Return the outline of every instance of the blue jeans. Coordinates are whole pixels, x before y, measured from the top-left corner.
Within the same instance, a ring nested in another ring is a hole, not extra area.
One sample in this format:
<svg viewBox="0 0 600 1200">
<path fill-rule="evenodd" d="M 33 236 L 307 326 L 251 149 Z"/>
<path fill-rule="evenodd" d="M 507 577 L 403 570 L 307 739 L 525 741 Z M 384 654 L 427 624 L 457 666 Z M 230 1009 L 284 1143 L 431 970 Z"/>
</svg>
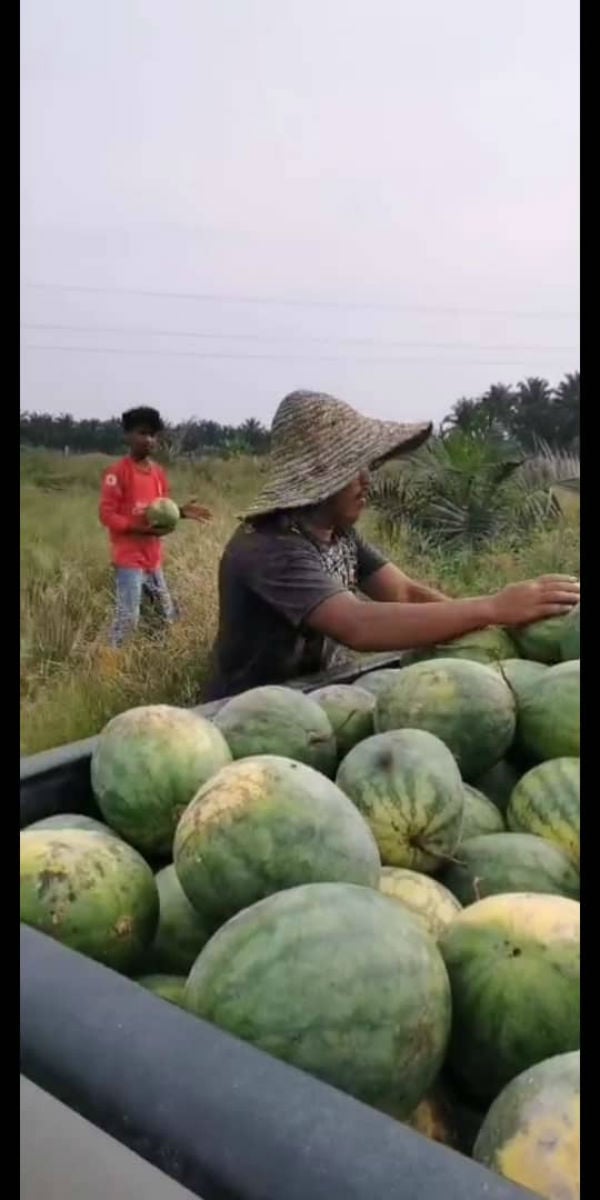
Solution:
<svg viewBox="0 0 600 1200">
<path fill-rule="evenodd" d="M 150 572 L 134 568 L 116 567 L 115 571 L 116 593 L 116 613 L 110 637 L 110 646 L 119 647 L 130 633 L 135 630 L 139 622 L 142 600 L 148 599 L 165 624 L 172 624 L 177 618 L 177 611 L 168 589 L 162 570 Z"/>
</svg>

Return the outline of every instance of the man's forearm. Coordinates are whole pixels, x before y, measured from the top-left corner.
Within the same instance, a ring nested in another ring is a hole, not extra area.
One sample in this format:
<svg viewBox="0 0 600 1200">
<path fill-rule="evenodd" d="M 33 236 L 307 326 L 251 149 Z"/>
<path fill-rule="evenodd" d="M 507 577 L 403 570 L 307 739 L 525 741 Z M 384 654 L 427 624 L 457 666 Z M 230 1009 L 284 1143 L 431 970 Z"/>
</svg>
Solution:
<svg viewBox="0 0 600 1200">
<path fill-rule="evenodd" d="M 463 634 L 487 627 L 495 621 L 492 600 L 488 597 L 471 599 L 445 600 L 430 604 L 374 602 L 361 602 L 331 623 L 328 618 L 326 601 L 314 615 L 310 623 L 315 628 L 357 652 L 377 652 L 398 651 L 443 643 Z"/>
</svg>

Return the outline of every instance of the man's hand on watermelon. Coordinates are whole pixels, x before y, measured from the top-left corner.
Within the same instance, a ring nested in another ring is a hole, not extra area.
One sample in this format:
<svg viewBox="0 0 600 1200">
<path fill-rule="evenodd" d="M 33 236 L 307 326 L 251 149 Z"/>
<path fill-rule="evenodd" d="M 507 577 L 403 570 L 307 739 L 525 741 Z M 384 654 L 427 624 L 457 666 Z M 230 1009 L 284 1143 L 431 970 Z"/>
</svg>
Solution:
<svg viewBox="0 0 600 1200">
<path fill-rule="evenodd" d="M 570 611 L 580 601 L 580 584 L 574 577 L 562 575 L 547 575 L 537 579 L 509 585 L 492 597 L 492 624 L 511 626 L 525 625 L 546 618 L 562 615 Z"/>
</svg>

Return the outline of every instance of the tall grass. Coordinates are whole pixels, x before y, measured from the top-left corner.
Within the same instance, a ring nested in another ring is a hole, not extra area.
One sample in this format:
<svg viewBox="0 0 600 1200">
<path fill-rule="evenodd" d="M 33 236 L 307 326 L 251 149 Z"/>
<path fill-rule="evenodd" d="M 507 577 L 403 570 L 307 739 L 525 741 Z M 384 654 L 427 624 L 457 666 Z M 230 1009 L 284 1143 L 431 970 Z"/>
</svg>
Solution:
<svg viewBox="0 0 600 1200">
<path fill-rule="evenodd" d="M 56 455 L 37 452 L 22 454 L 21 507 L 21 752 L 31 753 L 93 734 L 114 714 L 138 703 L 199 703 L 217 620 L 217 570 L 221 551 L 247 501 L 260 485 L 265 462 L 242 458 L 169 468 L 174 497 L 181 500 L 194 496 L 214 510 L 214 520 L 207 528 L 185 522 L 166 542 L 166 574 L 181 611 L 181 622 L 159 636 L 147 627 L 116 656 L 105 648 L 112 612 L 112 580 L 106 534 L 98 523 L 97 508 L 100 475 L 108 460 L 99 455 L 65 459 Z M 509 537 L 477 551 L 426 546 L 403 528 L 378 529 L 374 512 L 366 518 L 365 529 L 406 571 L 455 595 L 493 591 L 512 580 L 552 571 L 578 572 L 579 546 L 578 511 L 573 508 L 552 525 L 516 542 Z"/>
</svg>

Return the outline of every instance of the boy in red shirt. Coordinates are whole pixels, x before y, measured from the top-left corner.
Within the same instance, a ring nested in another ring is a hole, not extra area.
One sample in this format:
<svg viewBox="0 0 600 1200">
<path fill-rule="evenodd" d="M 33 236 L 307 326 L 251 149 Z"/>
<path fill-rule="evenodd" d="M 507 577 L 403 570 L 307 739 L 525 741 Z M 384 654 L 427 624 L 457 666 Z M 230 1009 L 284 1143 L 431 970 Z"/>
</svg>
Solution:
<svg viewBox="0 0 600 1200">
<path fill-rule="evenodd" d="M 148 525 L 145 515 L 146 508 L 156 499 L 169 496 L 169 485 L 165 473 L 150 457 L 156 447 L 158 435 L 164 428 L 160 414 L 151 407 L 138 407 L 122 414 L 122 425 L 130 453 L 105 472 L 102 483 L 99 514 L 101 522 L 108 529 L 116 583 L 116 612 L 110 640 L 112 647 L 118 647 L 138 624 L 142 598 L 144 594 L 158 607 L 164 621 L 172 624 L 177 614 L 162 571 L 163 550 L 160 535 Z M 180 517 L 201 522 L 209 520 L 212 514 L 192 500 L 180 507 Z"/>
</svg>

